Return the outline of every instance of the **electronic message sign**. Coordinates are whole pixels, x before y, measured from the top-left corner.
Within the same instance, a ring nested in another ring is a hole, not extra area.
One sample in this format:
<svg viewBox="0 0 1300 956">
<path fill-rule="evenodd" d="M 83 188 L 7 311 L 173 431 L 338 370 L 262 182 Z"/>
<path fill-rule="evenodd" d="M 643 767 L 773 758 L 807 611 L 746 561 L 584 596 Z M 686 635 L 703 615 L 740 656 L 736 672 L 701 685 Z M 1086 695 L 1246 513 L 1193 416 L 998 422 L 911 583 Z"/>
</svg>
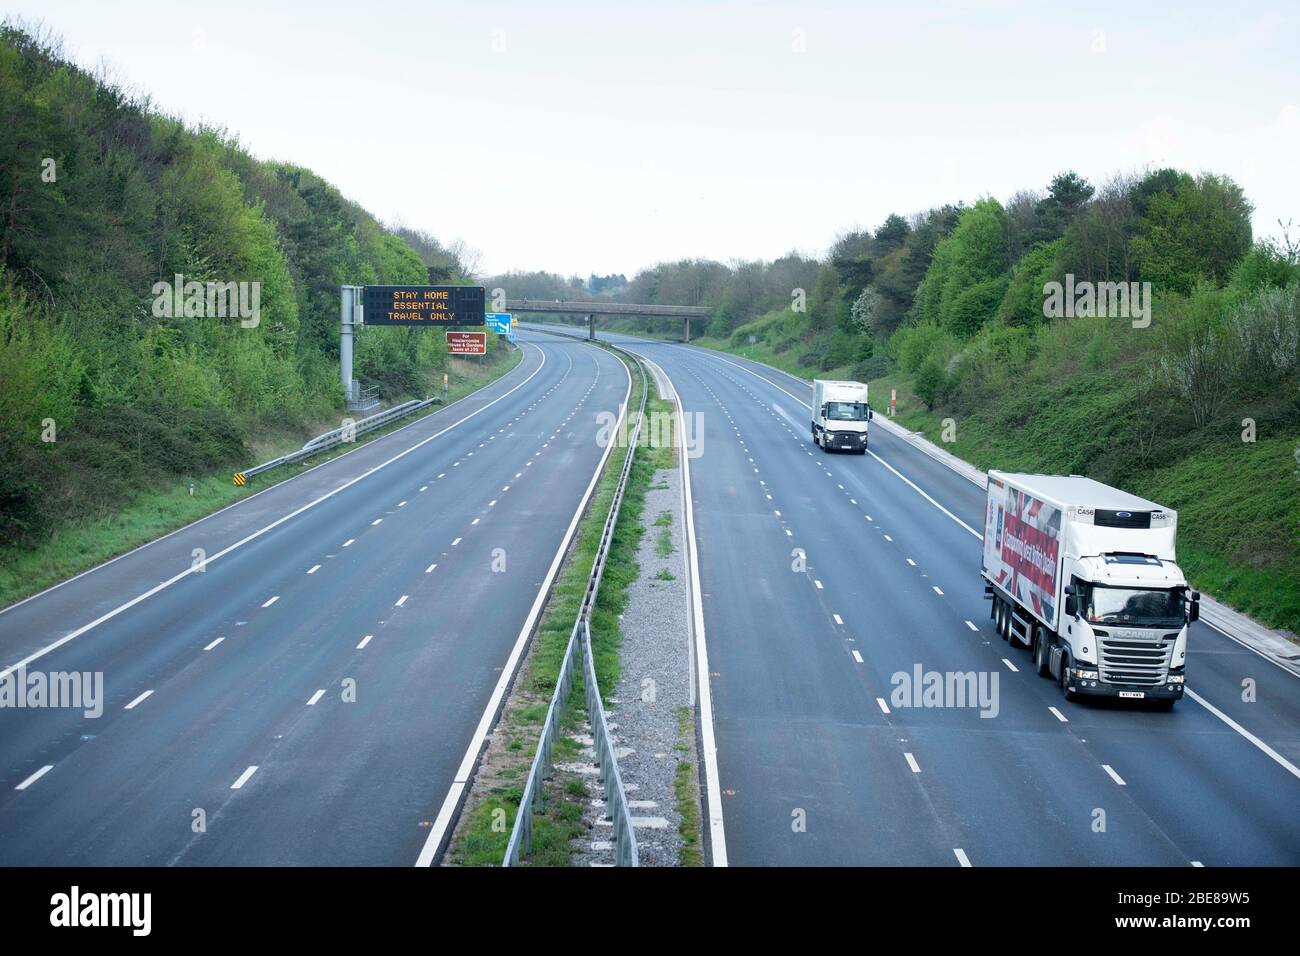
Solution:
<svg viewBox="0 0 1300 956">
<path fill-rule="evenodd" d="M 429 285 L 425 286 L 368 286 L 363 286 L 364 325 L 422 326 L 483 326 L 485 322 L 485 288 L 476 286 Z"/>
</svg>

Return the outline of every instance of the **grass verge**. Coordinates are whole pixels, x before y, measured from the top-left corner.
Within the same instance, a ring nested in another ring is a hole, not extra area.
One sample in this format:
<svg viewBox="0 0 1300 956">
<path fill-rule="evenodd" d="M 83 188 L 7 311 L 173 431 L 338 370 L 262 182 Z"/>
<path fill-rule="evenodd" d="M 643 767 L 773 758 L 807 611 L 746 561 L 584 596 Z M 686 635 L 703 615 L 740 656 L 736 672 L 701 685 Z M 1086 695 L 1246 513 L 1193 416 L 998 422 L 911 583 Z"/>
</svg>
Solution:
<svg viewBox="0 0 1300 956">
<path fill-rule="evenodd" d="M 550 595 L 529 654 L 477 772 L 475 787 L 453 836 L 447 859 L 455 866 L 497 866 L 502 861 L 558 673 L 594 561 L 602 527 L 608 515 L 620 472 L 631 449 L 624 447 L 612 451 L 591 503 L 579 524 L 573 544 Z M 622 638 L 618 618 L 627 602 L 627 587 L 639 574 L 636 555 L 641 536 L 645 494 L 654 472 L 654 456 L 640 453 L 634 459 L 591 622 L 593 659 L 602 693 L 607 696 L 617 684 L 620 670 L 619 649 Z M 582 812 L 588 789 L 581 778 L 558 769 L 544 787 L 545 809 L 534 817 L 532 853 L 525 862 L 531 866 L 567 866 L 571 862 L 574 842 L 587 833 Z M 553 759 L 556 765 L 577 760 L 582 748 L 572 737 L 584 720 L 584 692 L 581 678 L 574 685 L 562 731 L 554 744 Z M 633 386 L 628 405 L 630 415 L 635 415 L 642 389 L 641 375 L 633 368 Z"/>
</svg>

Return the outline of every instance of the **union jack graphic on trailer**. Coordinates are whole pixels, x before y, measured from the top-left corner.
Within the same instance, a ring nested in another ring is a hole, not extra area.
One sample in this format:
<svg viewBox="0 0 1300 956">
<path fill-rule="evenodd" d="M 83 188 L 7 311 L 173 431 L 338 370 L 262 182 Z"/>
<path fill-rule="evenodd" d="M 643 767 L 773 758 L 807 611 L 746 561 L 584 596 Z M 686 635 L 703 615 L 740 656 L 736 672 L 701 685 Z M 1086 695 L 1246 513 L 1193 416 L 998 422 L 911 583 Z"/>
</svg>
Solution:
<svg viewBox="0 0 1300 956">
<path fill-rule="evenodd" d="M 992 581 L 1050 625 L 1055 627 L 1061 513 L 1058 508 L 1029 494 L 991 478 L 989 482 L 983 557 L 984 569 Z"/>
</svg>

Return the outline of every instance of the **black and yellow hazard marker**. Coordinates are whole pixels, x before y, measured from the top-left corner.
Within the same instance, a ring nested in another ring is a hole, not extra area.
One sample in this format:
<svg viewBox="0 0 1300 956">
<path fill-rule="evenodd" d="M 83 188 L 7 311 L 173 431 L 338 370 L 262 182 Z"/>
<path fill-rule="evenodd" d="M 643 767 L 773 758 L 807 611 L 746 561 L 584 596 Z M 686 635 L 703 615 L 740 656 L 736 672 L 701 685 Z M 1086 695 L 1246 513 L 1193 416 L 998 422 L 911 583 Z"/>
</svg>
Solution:
<svg viewBox="0 0 1300 956">
<path fill-rule="evenodd" d="M 245 474 L 241 472 L 238 472 L 233 475 L 233 484 L 237 486 L 242 486 L 246 485 L 247 479 Z"/>
</svg>

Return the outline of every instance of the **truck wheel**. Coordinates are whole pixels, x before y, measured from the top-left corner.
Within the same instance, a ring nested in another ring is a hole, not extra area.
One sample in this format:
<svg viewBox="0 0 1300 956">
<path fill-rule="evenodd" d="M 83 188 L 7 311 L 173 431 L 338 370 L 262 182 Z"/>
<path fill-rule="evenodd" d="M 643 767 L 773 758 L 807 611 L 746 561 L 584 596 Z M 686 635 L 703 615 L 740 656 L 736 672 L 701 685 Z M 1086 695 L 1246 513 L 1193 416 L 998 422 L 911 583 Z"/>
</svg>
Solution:
<svg viewBox="0 0 1300 956">
<path fill-rule="evenodd" d="M 1061 662 L 1061 668 L 1060 685 L 1063 696 L 1066 701 L 1073 701 L 1075 697 L 1074 692 L 1068 687 L 1068 679 L 1071 662 L 1068 654 L 1063 654 Z"/>
<path fill-rule="evenodd" d="M 1005 601 L 1001 601 L 1000 616 L 998 624 L 998 632 L 1000 637 L 1005 641 L 1009 640 L 1011 615 L 1011 606 Z"/>
<path fill-rule="evenodd" d="M 1045 628 L 1040 625 L 1035 628 L 1034 649 L 1034 661 L 1037 672 L 1041 677 L 1050 677 L 1049 644 Z"/>
</svg>

